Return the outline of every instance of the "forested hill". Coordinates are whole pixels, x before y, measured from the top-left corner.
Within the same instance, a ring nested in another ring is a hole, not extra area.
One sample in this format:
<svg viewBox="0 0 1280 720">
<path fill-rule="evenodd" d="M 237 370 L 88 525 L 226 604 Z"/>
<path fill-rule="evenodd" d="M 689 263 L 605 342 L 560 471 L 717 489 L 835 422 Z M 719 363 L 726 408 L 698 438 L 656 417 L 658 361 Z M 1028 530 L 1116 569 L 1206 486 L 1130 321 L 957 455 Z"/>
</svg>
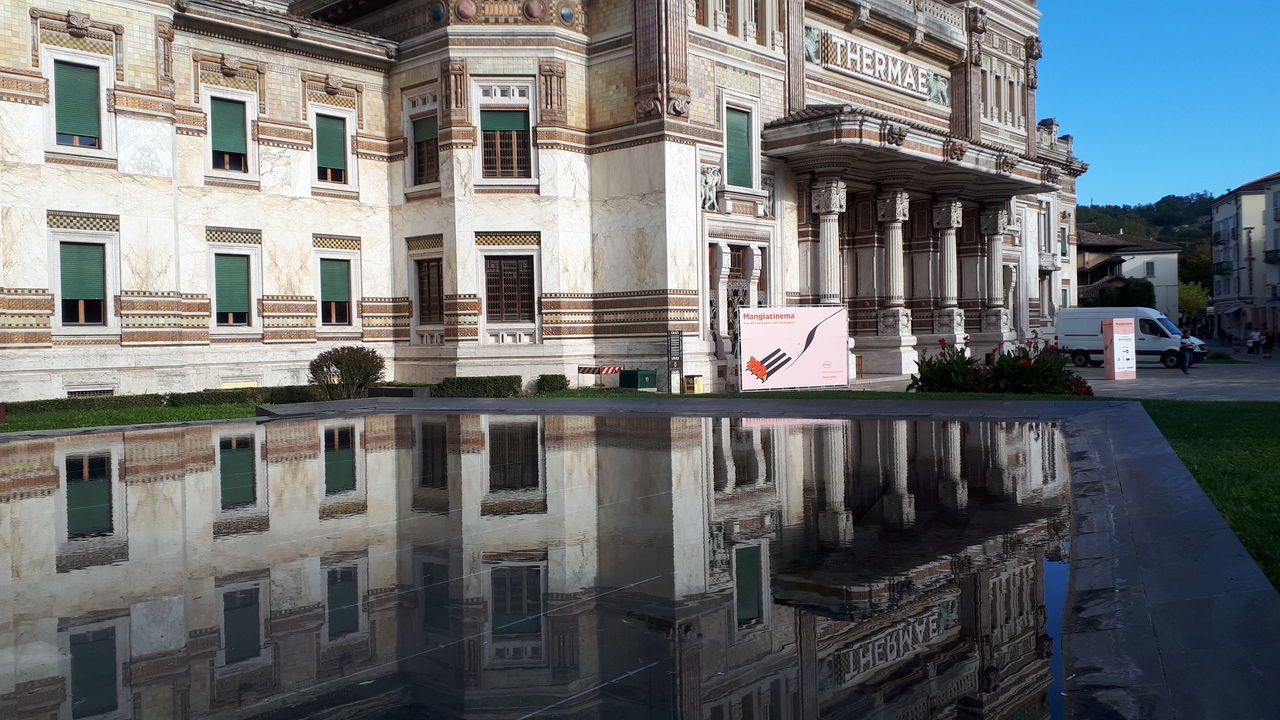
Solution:
<svg viewBox="0 0 1280 720">
<path fill-rule="evenodd" d="M 1078 211 L 1078 223 L 1098 223 L 1102 232 L 1108 234 L 1123 233 L 1148 237 L 1185 246 L 1191 246 L 1208 240 L 1210 236 L 1210 225 L 1211 205 L 1215 196 L 1206 191 L 1187 195 L 1168 195 L 1153 203 L 1133 205 L 1101 205 L 1079 206 Z"/>
</svg>

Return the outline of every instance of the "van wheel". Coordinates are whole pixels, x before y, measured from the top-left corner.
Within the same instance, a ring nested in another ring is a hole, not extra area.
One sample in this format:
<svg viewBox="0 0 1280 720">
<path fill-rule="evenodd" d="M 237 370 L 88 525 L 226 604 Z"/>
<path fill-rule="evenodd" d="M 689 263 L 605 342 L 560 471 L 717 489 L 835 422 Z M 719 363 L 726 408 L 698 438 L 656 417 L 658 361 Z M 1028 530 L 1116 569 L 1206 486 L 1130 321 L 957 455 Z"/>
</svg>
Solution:
<svg viewBox="0 0 1280 720">
<path fill-rule="evenodd" d="M 1167 352 L 1162 355 L 1161 362 L 1165 368 L 1173 369 L 1179 367 L 1179 359 L 1176 353 L 1171 352 Z"/>
<path fill-rule="evenodd" d="M 1076 352 L 1077 353 L 1072 353 L 1071 358 L 1073 365 L 1077 367 L 1084 367 L 1088 365 L 1090 360 L 1088 353 Z"/>
</svg>

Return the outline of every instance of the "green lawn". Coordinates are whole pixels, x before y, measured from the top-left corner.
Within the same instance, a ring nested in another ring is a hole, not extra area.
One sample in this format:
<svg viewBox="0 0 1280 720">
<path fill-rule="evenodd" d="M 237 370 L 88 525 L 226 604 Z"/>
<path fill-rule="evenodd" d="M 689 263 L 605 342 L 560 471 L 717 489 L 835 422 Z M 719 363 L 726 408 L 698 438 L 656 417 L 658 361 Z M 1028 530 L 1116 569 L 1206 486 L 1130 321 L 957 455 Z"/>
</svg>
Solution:
<svg viewBox="0 0 1280 720">
<path fill-rule="evenodd" d="M 125 425 L 154 423 L 194 421 L 217 419 L 254 417 L 257 406 L 249 403 L 205 405 L 179 407 L 143 407 L 102 410 L 70 410 L 29 413 L 9 413 L 6 424 L 0 425 L 0 433 L 53 429 Z"/>
</svg>

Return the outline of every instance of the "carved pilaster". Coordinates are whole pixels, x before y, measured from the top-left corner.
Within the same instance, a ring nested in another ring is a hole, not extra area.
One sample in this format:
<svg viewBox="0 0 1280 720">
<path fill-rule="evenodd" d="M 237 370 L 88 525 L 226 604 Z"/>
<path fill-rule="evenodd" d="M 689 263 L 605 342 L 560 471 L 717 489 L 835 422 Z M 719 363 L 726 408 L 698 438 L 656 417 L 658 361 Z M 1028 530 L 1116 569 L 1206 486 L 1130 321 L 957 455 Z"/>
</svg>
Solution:
<svg viewBox="0 0 1280 720">
<path fill-rule="evenodd" d="M 891 309 L 900 309 L 905 311 L 905 321 L 901 313 L 893 313 L 894 322 L 905 322 L 905 331 L 899 332 L 886 326 L 886 315 L 882 313 L 880 317 L 880 334 L 910 335 L 910 313 L 903 308 L 904 302 L 904 224 L 910 216 L 910 197 L 904 190 L 891 190 L 880 195 L 877 199 L 877 219 L 883 226 L 885 241 L 885 293 L 887 306 Z"/>
<path fill-rule="evenodd" d="M 940 302 L 941 310 L 935 317 L 935 332 L 951 333 L 963 331 L 963 314 L 960 315 L 957 329 L 950 329 L 957 321 L 952 312 L 944 317 L 942 311 L 954 310 L 958 300 L 958 277 L 957 234 L 963 223 L 963 208 L 959 200 L 947 200 L 932 206 L 933 227 L 939 236 Z"/>
<path fill-rule="evenodd" d="M 636 119 L 642 119 L 666 115 L 681 117 L 688 116 L 691 95 L 688 88 L 687 33 L 688 14 L 685 0 L 635 0 L 634 5 L 634 62 L 636 83 L 634 99 Z"/>
<path fill-rule="evenodd" d="M 563 124 L 567 122 L 567 111 L 565 85 L 566 69 L 565 61 L 557 58 L 541 58 L 539 62 L 539 124 Z"/>
<path fill-rule="evenodd" d="M 439 123 L 442 128 L 469 124 L 468 93 L 468 78 L 467 61 L 463 58 L 452 58 L 441 61 L 440 76 Z"/>
<path fill-rule="evenodd" d="M 992 310 L 997 309 L 1003 310 L 1004 300 L 1003 275 L 1003 254 L 1004 234 L 1009 230 L 1009 214 L 1006 208 L 1002 205 L 985 207 L 980 216 L 981 230 L 987 245 L 986 256 L 986 307 Z M 982 322 L 983 332 L 1002 330 L 1008 326 L 1008 316 L 1007 311 L 1002 314 L 984 312 Z"/>
<path fill-rule="evenodd" d="M 839 214 L 845 212 L 847 204 L 847 184 L 840 179 L 822 179 L 811 188 L 810 194 L 813 212 L 819 216 L 819 252 L 818 273 L 816 285 L 821 304 L 839 304 L 841 300 L 841 260 L 839 246 Z"/>
</svg>

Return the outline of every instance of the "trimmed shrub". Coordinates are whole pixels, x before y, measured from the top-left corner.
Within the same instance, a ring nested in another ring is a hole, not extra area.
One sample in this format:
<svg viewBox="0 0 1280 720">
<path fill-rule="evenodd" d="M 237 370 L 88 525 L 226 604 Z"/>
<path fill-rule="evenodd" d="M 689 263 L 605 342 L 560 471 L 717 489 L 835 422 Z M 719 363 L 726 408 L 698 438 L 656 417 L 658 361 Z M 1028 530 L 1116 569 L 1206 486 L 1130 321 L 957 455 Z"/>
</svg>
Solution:
<svg viewBox="0 0 1280 720">
<path fill-rule="evenodd" d="M 940 348 L 938 353 L 931 357 L 922 349 L 918 363 L 919 375 L 912 375 L 907 391 L 948 393 L 973 392 L 975 388 L 978 359 L 967 355 L 965 351 L 953 344 L 949 346 L 944 339 L 939 339 Z"/>
<path fill-rule="evenodd" d="M 151 407 L 163 405 L 165 396 L 160 394 L 142 394 L 138 395 L 103 396 L 93 397 L 73 397 L 6 403 L 7 410 L 11 413 L 34 413 L 76 410 L 90 411 L 123 409 L 141 407 Z"/>
<path fill-rule="evenodd" d="M 967 356 L 965 352 L 941 340 L 941 350 L 933 357 L 923 352 L 918 364 L 919 374 L 913 375 L 907 390 L 921 392 L 962 392 L 1028 394 L 1061 394 L 1092 395 L 1092 389 L 1085 380 L 1067 368 L 1068 357 L 1058 352 L 1057 345 L 1033 339 L 1027 342 L 1013 345 L 1011 350 L 1005 352 L 997 345 L 992 366 L 978 365 L 977 360 Z"/>
<path fill-rule="evenodd" d="M 560 374 L 541 374 L 536 381 L 536 391 L 539 393 L 545 393 L 563 391 L 569 389 L 569 381 L 566 375 Z"/>
<path fill-rule="evenodd" d="M 11 403 L 6 403 L 6 407 L 10 413 L 27 413 L 112 410 L 145 407 L 185 407 L 247 403 L 256 404 L 283 404 L 313 401 L 317 399 L 315 386 L 280 386 L 225 389 L 212 389 L 181 393 L 61 398 Z"/>
<path fill-rule="evenodd" d="M 433 396 L 442 397 L 463 397 L 496 398 L 518 397 L 521 393 L 523 384 L 521 376 L 515 375 L 487 376 L 453 377 L 443 379 L 433 390 Z"/>
<path fill-rule="evenodd" d="M 309 368 L 312 382 L 316 384 L 327 399 L 351 399 L 365 397 L 369 387 L 383 379 L 386 361 L 375 350 L 357 346 L 341 346 L 323 352 L 311 361 Z"/>
</svg>

